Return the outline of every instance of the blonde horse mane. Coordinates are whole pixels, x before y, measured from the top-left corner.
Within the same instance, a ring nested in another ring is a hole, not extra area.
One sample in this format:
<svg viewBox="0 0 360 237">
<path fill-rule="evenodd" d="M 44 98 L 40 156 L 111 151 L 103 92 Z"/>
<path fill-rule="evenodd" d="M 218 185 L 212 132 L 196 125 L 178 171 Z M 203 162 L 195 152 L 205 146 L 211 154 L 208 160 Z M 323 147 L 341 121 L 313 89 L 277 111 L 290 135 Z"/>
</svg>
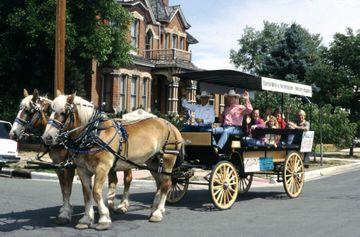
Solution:
<svg viewBox="0 0 360 237">
<path fill-rule="evenodd" d="M 78 113 L 78 117 L 82 125 L 84 125 L 88 123 L 93 114 L 95 108 L 94 105 L 90 102 L 78 96 L 75 96 L 74 101 L 73 103 L 76 108 Z M 68 95 L 61 95 L 57 97 L 53 101 L 52 105 L 52 109 L 57 112 L 63 111 L 65 108 L 67 103 Z"/>
</svg>

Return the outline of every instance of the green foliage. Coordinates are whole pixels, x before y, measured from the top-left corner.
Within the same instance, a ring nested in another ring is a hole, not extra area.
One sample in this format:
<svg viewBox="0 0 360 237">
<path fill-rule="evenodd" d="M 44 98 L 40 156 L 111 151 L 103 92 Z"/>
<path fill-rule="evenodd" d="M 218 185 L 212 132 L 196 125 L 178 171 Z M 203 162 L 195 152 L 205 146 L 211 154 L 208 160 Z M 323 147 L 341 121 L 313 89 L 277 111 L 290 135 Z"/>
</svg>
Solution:
<svg viewBox="0 0 360 237">
<path fill-rule="evenodd" d="M 176 114 L 162 114 L 161 112 L 157 111 L 153 111 L 152 113 L 158 117 L 162 118 L 168 121 L 178 128 L 180 131 L 182 127 L 183 127 L 184 123 L 182 119 Z"/>
<path fill-rule="evenodd" d="M 32 0 L 22 1 L 2 0 L 0 4 L 1 13 L 0 18 L 0 90 L 2 94 L 0 101 L 2 105 L 0 112 L 0 119 L 13 120 L 17 109 L 17 105 L 22 97 L 22 87 L 32 91 L 35 87 L 43 93 L 53 94 L 54 62 L 55 54 L 55 18 L 56 0 Z M 80 96 L 86 97 L 85 88 L 92 73 L 91 68 L 91 62 L 95 57 L 100 67 L 118 67 L 126 65 L 130 62 L 129 52 L 131 47 L 126 38 L 131 19 L 131 15 L 114 0 L 102 0 L 96 1 L 78 0 L 76 1 L 67 1 L 66 31 L 65 92 L 69 93 L 76 90 Z"/>
<path fill-rule="evenodd" d="M 280 41 L 284 36 L 285 32 L 288 27 L 288 24 L 281 24 L 271 23 L 264 20 L 264 27 L 262 31 L 257 31 L 253 28 L 249 27 L 245 27 L 242 37 L 238 40 L 239 48 L 238 52 L 232 49 L 230 52 L 230 60 L 236 67 L 241 69 L 252 73 L 257 74 L 263 70 L 263 62 L 265 58 L 270 52 Z"/>
<path fill-rule="evenodd" d="M 305 75 L 316 63 L 319 59 L 321 41 L 319 35 L 311 35 L 307 30 L 296 24 L 292 24 L 285 32 L 284 37 L 274 48 L 270 50 L 270 54 L 265 57 L 262 70 L 259 74 L 290 81 L 301 82 L 305 80 Z"/>
<path fill-rule="evenodd" d="M 323 143 L 329 143 L 334 144 L 338 147 L 342 148 L 351 146 L 354 137 L 356 132 L 357 127 L 357 123 L 352 123 L 349 119 L 349 114 L 341 108 L 337 107 L 334 109 L 332 105 L 326 104 L 319 111 L 319 107 L 315 105 L 313 107 L 313 117 L 312 128 L 315 132 L 315 142 L 320 144 L 320 112 L 321 112 L 323 124 L 322 129 L 323 139 Z"/>
<path fill-rule="evenodd" d="M 350 110 L 350 120 L 358 123 L 358 128 L 360 128 L 360 79 L 360 61 L 359 57 L 360 53 L 360 31 L 356 34 L 349 28 L 346 34 L 335 34 L 334 39 L 329 48 L 325 50 L 322 55 L 322 59 L 313 69 L 308 72 L 306 80 L 310 83 L 314 83 L 321 88 L 321 91 L 315 95 L 315 99 L 319 104 L 330 103 L 335 107 L 338 106 Z"/>
</svg>

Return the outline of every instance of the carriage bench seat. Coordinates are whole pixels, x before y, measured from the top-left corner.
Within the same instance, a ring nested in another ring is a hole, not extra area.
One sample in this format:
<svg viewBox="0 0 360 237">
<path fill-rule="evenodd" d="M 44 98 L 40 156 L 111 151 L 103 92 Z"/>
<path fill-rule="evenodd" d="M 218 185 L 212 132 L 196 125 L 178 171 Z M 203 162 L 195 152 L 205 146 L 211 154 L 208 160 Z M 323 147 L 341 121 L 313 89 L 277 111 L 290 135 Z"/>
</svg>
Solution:
<svg viewBox="0 0 360 237">
<path fill-rule="evenodd" d="M 183 139 L 188 142 L 190 146 L 211 146 L 212 144 L 212 133 L 210 132 L 181 132 Z"/>
</svg>

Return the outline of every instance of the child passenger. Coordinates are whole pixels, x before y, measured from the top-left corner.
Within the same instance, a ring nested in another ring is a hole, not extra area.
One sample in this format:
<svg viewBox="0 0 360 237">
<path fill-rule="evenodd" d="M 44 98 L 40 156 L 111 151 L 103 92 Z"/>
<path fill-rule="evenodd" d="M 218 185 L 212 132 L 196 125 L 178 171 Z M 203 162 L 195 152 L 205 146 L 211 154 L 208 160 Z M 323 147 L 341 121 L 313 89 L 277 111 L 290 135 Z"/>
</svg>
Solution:
<svg viewBox="0 0 360 237">
<path fill-rule="evenodd" d="M 272 146 L 277 147 L 280 141 L 281 136 L 280 135 L 272 134 L 266 134 L 265 137 L 264 141 L 266 145 L 268 145 Z M 278 121 L 277 123 L 277 118 L 273 116 L 269 116 L 269 120 L 267 121 L 266 126 L 268 128 L 272 128 L 274 129 L 279 128 Z"/>
</svg>

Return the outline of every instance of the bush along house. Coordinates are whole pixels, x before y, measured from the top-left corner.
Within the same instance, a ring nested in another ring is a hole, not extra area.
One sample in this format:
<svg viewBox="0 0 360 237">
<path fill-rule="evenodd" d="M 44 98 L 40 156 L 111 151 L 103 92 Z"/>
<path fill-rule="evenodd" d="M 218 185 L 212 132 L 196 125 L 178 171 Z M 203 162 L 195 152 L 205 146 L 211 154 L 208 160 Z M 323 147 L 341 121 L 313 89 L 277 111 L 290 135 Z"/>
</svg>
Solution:
<svg viewBox="0 0 360 237">
<path fill-rule="evenodd" d="M 129 38 L 134 49 L 131 53 L 132 60 L 132 64 L 125 68 L 119 68 L 107 69 L 97 73 L 95 60 L 92 67 L 95 72 L 91 79 L 91 100 L 96 104 L 102 102 L 106 102 L 105 111 L 118 113 L 127 111 L 128 112 L 140 107 L 147 111 L 158 112 L 170 114 L 179 113 L 181 110 L 180 99 L 181 95 L 180 90 L 187 90 L 187 100 L 195 102 L 196 96 L 196 82 L 192 81 L 182 81 L 173 75 L 177 73 L 200 70 L 191 62 L 192 57 L 189 45 L 199 43 L 194 37 L 187 32 L 190 27 L 179 5 L 175 6 L 169 6 L 169 0 L 118 0 L 119 3 L 132 14 L 134 19 L 130 27 Z"/>
</svg>

